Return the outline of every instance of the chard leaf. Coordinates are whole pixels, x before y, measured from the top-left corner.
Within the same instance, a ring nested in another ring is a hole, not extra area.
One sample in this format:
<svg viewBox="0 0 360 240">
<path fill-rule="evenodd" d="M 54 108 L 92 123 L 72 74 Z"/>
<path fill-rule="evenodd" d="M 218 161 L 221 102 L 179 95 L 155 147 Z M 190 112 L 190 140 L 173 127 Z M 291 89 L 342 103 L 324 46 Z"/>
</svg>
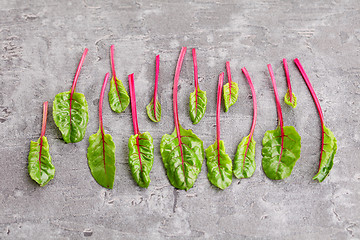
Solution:
<svg viewBox="0 0 360 240">
<path fill-rule="evenodd" d="M 151 102 L 147 105 L 146 110 L 147 108 L 147 114 L 151 121 L 152 120 L 154 122 L 159 122 L 161 119 L 161 105 L 158 99 L 156 101 L 156 105 L 154 105 L 154 98 L 152 98 Z"/>
<path fill-rule="evenodd" d="M 236 154 L 234 160 L 234 170 L 233 170 L 235 177 L 240 178 L 248 178 L 252 176 L 255 171 L 256 167 L 255 158 L 255 147 L 256 143 L 252 136 L 249 136 L 252 134 L 249 134 L 249 135 L 243 138 L 239 145 L 238 145 Z"/>
<path fill-rule="evenodd" d="M 300 157 L 301 147 L 301 138 L 293 126 L 287 126 L 283 127 L 283 135 L 282 133 L 280 125 L 274 130 L 270 130 L 265 133 L 262 143 L 263 146 L 262 151 L 262 166 L 265 173 L 270 179 L 277 180 L 283 179 L 287 177 L 291 174 L 293 168 L 296 162 Z"/>
<path fill-rule="evenodd" d="M 204 115 L 206 110 L 207 102 L 206 91 L 203 91 L 199 89 L 191 93 L 190 96 L 189 108 L 190 112 L 190 117 L 193 124 L 197 124 L 202 119 Z"/>
<path fill-rule="evenodd" d="M 154 159 L 154 150 L 153 139 L 148 131 L 144 133 L 133 135 L 129 138 L 128 144 L 129 152 L 129 163 L 132 175 L 135 180 L 140 187 L 147 188 L 150 182 L 150 178 L 149 174 L 152 168 Z"/>
<path fill-rule="evenodd" d="M 226 62 L 226 66 L 228 79 L 228 83 L 224 85 L 223 95 L 224 101 L 225 112 L 227 112 L 231 105 L 232 106 L 237 101 L 238 97 L 238 92 L 239 90 L 238 85 L 237 83 L 232 81 L 231 75 L 230 64 L 229 62 Z"/>
<path fill-rule="evenodd" d="M 232 182 L 232 161 L 228 155 L 225 151 L 224 141 L 220 140 L 219 148 L 217 142 L 211 145 L 205 150 L 206 154 L 208 173 L 208 178 L 212 184 L 220 188 L 220 189 L 224 189 L 228 187 Z"/>
<path fill-rule="evenodd" d="M 333 166 L 333 160 L 337 150 L 337 141 L 333 133 L 324 125 L 323 128 L 323 133 L 322 140 L 323 138 L 322 147 L 322 151 L 320 155 L 320 163 L 318 173 L 312 178 L 315 180 L 319 180 L 317 181 L 322 182 L 328 175 Z"/>
<path fill-rule="evenodd" d="M 109 101 L 111 109 L 115 112 L 120 113 L 124 111 L 130 103 L 130 99 L 128 94 L 122 82 L 116 78 L 116 82 L 114 78 L 114 76 L 111 80 L 110 85 L 110 90 L 108 94 Z"/>
<path fill-rule="evenodd" d="M 53 116 L 55 123 L 61 132 L 63 138 L 66 143 L 73 143 L 81 141 L 84 138 L 88 121 L 88 105 L 84 95 L 81 93 L 74 92 L 71 99 L 71 91 L 56 94 L 53 104 Z"/>
<path fill-rule="evenodd" d="M 204 158 L 204 154 L 203 141 L 198 138 L 191 130 L 184 130 L 180 124 L 178 129 L 179 131 L 175 128 L 174 132 L 170 135 L 166 134 L 162 137 L 160 146 L 160 150 L 163 161 L 164 166 L 171 184 L 175 187 L 179 189 L 187 190 L 191 188 L 194 184 L 201 169 L 202 163 Z"/>
<path fill-rule="evenodd" d="M 297 99 L 294 93 L 292 91 L 292 99 L 290 99 L 290 96 L 289 89 L 284 97 L 284 100 L 286 104 L 294 108 L 296 107 L 297 103 Z"/>
</svg>

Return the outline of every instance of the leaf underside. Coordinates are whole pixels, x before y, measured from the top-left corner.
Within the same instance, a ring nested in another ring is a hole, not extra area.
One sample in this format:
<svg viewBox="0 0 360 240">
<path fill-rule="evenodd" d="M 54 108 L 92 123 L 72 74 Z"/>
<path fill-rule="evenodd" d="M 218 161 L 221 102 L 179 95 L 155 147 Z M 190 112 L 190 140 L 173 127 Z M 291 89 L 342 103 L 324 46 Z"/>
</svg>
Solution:
<svg viewBox="0 0 360 240">
<path fill-rule="evenodd" d="M 202 119 L 204 115 L 206 110 L 207 102 L 206 91 L 203 91 L 199 89 L 198 88 L 197 95 L 196 97 L 196 90 L 190 94 L 189 108 L 190 116 L 192 123 L 195 124 L 199 123 L 201 119 Z"/>
<path fill-rule="evenodd" d="M 59 129 L 65 142 L 68 143 L 73 143 L 81 141 L 84 138 L 88 121 L 88 105 L 84 95 L 81 93 L 74 92 L 73 95 L 71 109 L 71 120 L 70 117 L 70 99 L 71 91 L 56 94 L 53 104 L 53 116 L 55 123 Z"/>
<path fill-rule="evenodd" d="M 328 175 L 333 166 L 333 160 L 337 150 L 337 141 L 333 133 L 324 125 L 323 127 L 324 129 L 324 144 L 322 151 L 322 155 L 320 160 L 320 164 L 318 173 L 312 178 L 315 180 L 319 180 L 317 181 L 322 182 Z"/>
<path fill-rule="evenodd" d="M 238 92 L 239 90 L 238 85 L 237 83 L 232 81 L 231 84 L 227 83 L 224 85 L 223 92 L 224 104 L 225 108 L 225 112 L 227 112 L 231 105 L 232 106 L 237 101 L 238 97 Z M 231 86 L 231 94 L 230 91 L 230 87 Z"/>
<path fill-rule="evenodd" d="M 49 151 L 49 145 L 46 137 L 43 136 L 42 148 L 41 145 L 41 137 L 35 142 L 31 140 L 30 146 L 30 150 L 28 158 L 28 171 L 31 178 L 35 181 L 41 186 L 46 185 L 50 180 L 54 178 L 55 168 L 51 162 L 51 157 Z M 39 156 L 41 147 L 41 157 Z M 41 164 L 38 162 L 40 158 Z M 39 164 L 41 165 L 39 169 Z"/>
<path fill-rule="evenodd" d="M 161 119 L 161 105 L 158 99 L 156 99 L 156 107 L 154 112 L 154 98 L 152 98 L 151 102 L 147 105 L 146 110 L 147 110 L 147 114 L 150 120 L 152 120 L 154 122 L 159 122 Z"/>
<path fill-rule="evenodd" d="M 126 109 L 130 102 L 130 99 L 128 94 L 121 80 L 116 79 L 117 87 L 117 89 L 115 83 L 114 76 L 111 80 L 110 85 L 110 89 L 108 95 L 110 106 L 112 110 L 118 113 L 122 112 Z"/>
<path fill-rule="evenodd" d="M 132 175 L 134 179 L 140 187 L 147 188 L 150 182 L 150 178 L 149 174 L 152 168 L 154 159 L 154 150 L 153 139 L 148 131 L 141 134 L 135 135 L 131 135 L 128 142 L 129 154 L 129 163 Z M 139 144 L 137 144 L 137 136 L 138 140 Z M 141 158 L 141 164 L 139 163 Z"/>
<path fill-rule="evenodd" d="M 297 99 L 294 93 L 292 91 L 292 101 L 290 101 L 290 96 L 289 89 L 284 97 L 284 100 L 286 104 L 294 108 L 296 107 L 297 103 Z"/>
<path fill-rule="evenodd" d="M 182 143 L 180 146 L 178 140 L 176 127 L 171 135 L 165 134 L 162 138 L 160 146 L 160 150 L 162 158 L 170 183 L 175 187 L 179 189 L 187 190 L 191 188 L 194 184 L 201 169 L 204 156 L 203 141 L 196 136 L 191 130 L 183 129 L 180 124 L 179 127 Z M 181 148 L 183 153 L 183 159 L 181 153 Z"/>
<path fill-rule="evenodd" d="M 211 145 L 205 150 L 206 154 L 208 173 L 208 178 L 211 183 L 221 189 L 227 188 L 232 182 L 232 161 L 228 155 L 225 151 L 224 141 L 220 140 L 219 156 L 218 153 L 217 142 Z M 220 166 L 219 164 L 220 161 Z"/>
<path fill-rule="evenodd" d="M 263 144 L 262 153 L 262 166 L 265 173 L 270 179 L 277 180 L 283 179 L 287 177 L 291 174 L 293 168 L 296 162 L 300 157 L 301 147 L 301 138 L 293 126 L 287 126 L 283 127 L 284 132 L 283 149 L 281 146 L 282 141 L 281 134 L 281 130 L 279 125 L 275 130 L 270 130 L 265 133 L 262 143 Z"/>
<path fill-rule="evenodd" d="M 250 135 L 249 135 L 245 137 L 244 137 L 237 147 L 237 151 L 234 160 L 234 164 L 233 171 L 236 178 L 248 178 L 252 176 L 256 168 L 255 155 L 255 147 L 256 143 L 252 136 L 250 140 Z"/>
<path fill-rule="evenodd" d="M 88 162 L 92 175 L 97 182 L 102 186 L 106 188 L 112 189 L 114 181 L 115 175 L 115 145 L 110 134 L 105 134 L 102 136 L 101 130 L 99 127 L 98 133 L 94 134 L 89 137 L 89 146 L 87 152 L 87 156 Z"/>
</svg>

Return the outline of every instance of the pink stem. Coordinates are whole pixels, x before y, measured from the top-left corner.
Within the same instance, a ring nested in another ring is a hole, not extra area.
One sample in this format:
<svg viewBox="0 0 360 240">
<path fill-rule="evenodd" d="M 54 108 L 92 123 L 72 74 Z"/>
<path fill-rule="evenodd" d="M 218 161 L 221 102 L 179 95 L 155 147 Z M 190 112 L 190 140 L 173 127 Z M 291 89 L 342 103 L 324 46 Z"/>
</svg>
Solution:
<svg viewBox="0 0 360 240">
<path fill-rule="evenodd" d="M 254 109 L 253 116 L 253 120 L 250 132 L 250 138 L 249 138 L 250 140 L 252 136 L 255 128 L 257 117 L 257 103 L 255 90 L 252 82 L 248 72 L 246 68 L 244 67 L 242 70 L 247 79 L 251 89 L 253 100 L 253 105 Z"/>
<path fill-rule="evenodd" d="M 72 96 L 74 92 L 76 87 L 76 83 L 77 83 L 80 72 L 81 69 L 85 59 L 86 55 L 88 51 L 88 50 L 86 47 L 85 49 L 82 56 L 77 69 L 76 72 L 73 82 L 71 90 L 71 96 Z"/>
<path fill-rule="evenodd" d="M 283 120 L 281 107 L 279 99 L 279 97 L 278 93 L 274 76 L 272 68 L 270 64 L 267 64 L 268 68 L 271 78 L 272 83 L 274 90 L 276 101 L 277 110 L 278 114 L 279 122 L 281 129 L 282 133 L 283 131 Z"/>
<path fill-rule="evenodd" d="M 45 134 L 46 128 L 47 119 L 48 105 L 48 101 L 47 101 L 43 103 L 43 117 L 42 122 L 41 137 L 40 135 L 41 139 Z"/>
<path fill-rule="evenodd" d="M 138 122 L 137 117 L 136 100 L 135 92 L 134 81 L 134 73 L 133 73 L 129 75 L 128 76 L 129 82 L 129 86 L 131 102 L 132 116 L 133 121 L 134 135 L 139 134 Z"/>
<path fill-rule="evenodd" d="M 217 136 L 217 141 L 219 147 L 220 137 L 220 118 L 221 100 L 222 89 L 223 83 L 224 73 L 222 72 L 219 76 L 218 88 L 217 93 L 217 105 L 216 118 Z"/>
<path fill-rule="evenodd" d="M 116 75 L 115 67 L 114 58 L 114 45 L 111 45 L 110 52 L 111 66 L 112 70 L 112 74 L 114 78 L 114 79 L 116 83 L 116 78 L 117 80 Z"/>
<path fill-rule="evenodd" d="M 158 54 L 156 57 L 156 72 L 155 79 L 154 96 L 153 100 L 154 108 L 154 116 L 157 121 L 156 108 L 156 103 L 157 97 L 158 85 L 159 69 L 160 61 L 160 57 Z"/>
<path fill-rule="evenodd" d="M 311 94 L 316 105 L 318 113 L 319 113 L 321 123 L 322 127 L 324 125 L 324 121 L 323 114 L 319 101 L 311 84 L 308 77 L 307 76 L 299 60 L 296 58 L 294 61 L 302 75 L 303 79 L 304 79 Z"/>
<path fill-rule="evenodd" d="M 195 85 L 196 95 L 197 97 L 198 86 L 199 88 L 198 83 L 198 72 L 197 61 L 196 50 L 194 47 L 192 50 L 193 59 L 194 71 L 194 79 Z"/>
<path fill-rule="evenodd" d="M 106 73 L 102 87 L 100 96 L 99 105 L 99 122 L 101 130 L 102 135 L 104 135 L 103 124 L 102 109 L 103 105 L 103 101 L 105 90 L 109 76 L 109 73 Z"/>
<path fill-rule="evenodd" d="M 231 75 L 230 64 L 228 60 L 226 63 L 226 67 L 228 79 L 229 85 L 229 101 L 231 101 L 231 85 L 232 79 Z"/>
<path fill-rule="evenodd" d="M 292 91 L 290 79 L 288 67 L 287 62 L 287 61 L 284 57 L 283 62 L 283 63 L 285 71 L 287 81 L 288 89 L 289 89 L 290 101 L 291 103 L 293 100 Z"/>
<path fill-rule="evenodd" d="M 178 110 L 177 99 L 178 83 L 181 69 L 185 54 L 187 49 L 186 47 L 182 47 L 178 60 L 176 69 L 175 73 L 173 89 L 173 106 L 174 118 L 175 126 L 177 130 L 178 134 L 179 137 L 180 135 L 179 123 Z"/>
</svg>

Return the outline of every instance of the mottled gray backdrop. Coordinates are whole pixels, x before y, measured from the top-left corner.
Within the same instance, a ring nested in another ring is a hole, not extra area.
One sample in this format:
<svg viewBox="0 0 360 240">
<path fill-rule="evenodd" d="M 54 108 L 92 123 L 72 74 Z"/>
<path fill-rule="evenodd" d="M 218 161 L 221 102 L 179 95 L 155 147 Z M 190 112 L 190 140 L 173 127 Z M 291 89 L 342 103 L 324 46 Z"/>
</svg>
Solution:
<svg viewBox="0 0 360 240">
<path fill-rule="evenodd" d="M 14 1 L 0 0 L 0 158 L 0 239 L 79 239 L 88 237 L 94 239 L 156 239 L 161 238 L 184 239 L 360 239 L 360 233 L 360 148 L 359 118 L 360 84 L 360 4 L 359 0 L 287 1 L 276 0 L 238 1 L 217 1 L 205 0 L 183 1 L 78 1 Z M 234 180 L 230 187 L 222 191 L 210 185 L 205 164 L 193 188 L 186 192 L 174 189 L 169 183 L 160 157 L 159 146 L 162 135 L 173 132 L 172 87 L 176 62 L 181 46 L 188 47 L 179 82 L 179 117 L 183 127 L 193 129 L 207 147 L 215 141 L 215 121 L 217 78 L 219 73 L 225 70 L 225 61 L 231 61 L 233 79 L 240 85 L 239 101 L 227 113 L 221 112 L 221 132 L 230 158 L 234 156 L 237 144 L 250 130 L 253 109 L 250 89 L 240 69 L 246 66 L 253 80 L 258 99 L 258 123 L 255 130 L 257 170 L 251 179 Z M 111 44 L 115 45 L 115 58 L 117 73 L 128 89 L 127 75 L 134 72 L 140 131 L 149 131 L 154 138 L 155 158 L 151 177 L 152 181 L 148 189 L 140 189 L 132 179 L 127 161 L 127 140 L 133 132 L 130 107 L 121 115 L 111 112 L 106 94 L 104 103 L 104 122 L 106 132 L 112 135 L 116 144 L 116 179 L 112 190 L 104 189 L 95 182 L 87 165 L 86 152 L 89 136 L 98 130 L 98 103 L 101 86 L 105 73 L 110 71 L 109 49 Z M 302 154 L 289 178 L 281 181 L 272 181 L 265 176 L 261 167 L 261 140 L 266 130 L 276 129 L 277 116 L 273 90 L 266 65 L 272 63 L 281 98 L 286 93 L 287 87 L 281 60 L 285 57 L 289 60 L 289 68 L 294 91 L 298 99 L 298 106 L 294 110 L 282 103 L 285 125 L 294 125 L 302 138 Z M 89 123 L 84 141 L 74 144 L 65 144 L 52 118 L 52 102 L 56 94 L 70 89 L 78 62 L 85 47 L 90 48 L 77 85 L 77 91 L 84 93 L 89 105 Z M 307 87 L 292 60 L 296 57 L 300 59 L 312 82 L 324 112 L 326 125 L 333 131 L 338 141 L 338 150 L 330 176 L 321 185 L 311 179 L 317 170 L 321 137 L 318 114 Z M 39 138 L 41 126 L 42 102 L 50 101 L 47 135 L 56 172 L 55 178 L 45 187 L 38 187 L 30 178 L 27 171 L 27 159 L 30 141 Z M 192 47 L 197 47 L 200 87 L 208 93 L 208 107 L 204 119 L 196 126 L 192 126 L 188 112 L 188 95 L 194 90 L 192 61 L 190 51 Z M 157 124 L 150 122 L 144 109 L 152 97 L 156 53 L 161 57 L 159 92 L 163 113 L 161 122 Z"/>
</svg>

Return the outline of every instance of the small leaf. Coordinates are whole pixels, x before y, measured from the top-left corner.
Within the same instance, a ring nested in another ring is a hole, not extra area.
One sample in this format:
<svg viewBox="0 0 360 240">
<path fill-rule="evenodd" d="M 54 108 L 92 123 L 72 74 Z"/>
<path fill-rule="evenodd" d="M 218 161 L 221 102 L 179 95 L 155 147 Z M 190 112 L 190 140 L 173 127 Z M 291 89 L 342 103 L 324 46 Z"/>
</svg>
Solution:
<svg viewBox="0 0 360 240">
<path fill-rule="evenodd" d="M 177 135 L 176 127 L 172 135 L 165 134 L 162 138 L 160 146 L 160 150 L 164 165 L 169 179 L 171 184 L 175 187 L 179 189 L 183 189 L 187 190 L 191 188 L 194 184 L 201 169 L 202 164 L 204 157 L 203 141 L 198 138 L 191 130 L 185 130 L 179 125 L 180 136 Z M 181 145 L 179 142 L 179 137 L 181 140 Z"/>
<path fill-rule="evenodd" d="M 74 91 L 70 107 L 70 101 L 71 91 L 63 92 L 56 95 L 53 104 L 53 116 L 55 123 L 61 132 L 63 138 L 65 142 L 69 143 L 73 143 L 81 141 L 84 138 L 88 121 L 88 105 L 86 100 L 84 94 L 75 92 Z"/>
<path fill-rule="evenodd" d="M 89 146 L 87 152 L 87 156 L 88 162 L 92 175 L 97 182 L 102 186 L 106 188 L 112 189 L 114 181 L 115 175 L 115 145 L 110 134 L 103 134 L 100 127 L 98 133 L 94 134 L 89 137 Z"/>
<path fill-rule="evenodd" d="M 37 142 L 31 141 L 29 154 L 28 159 L 28 170 L 30 175 L 33 180 L 37 182 L 41 186 L 45 186 L 50 180 L 54 178 L 55 168 L 51 162 L 51 157 L 49 151 L 49 145 L 46 137 L 44 136 L 38 139 Z"/>
<path fill-rule="evenodd" d="M 122 82 L 116 78 L 116 82 L 115 83 L 114 76 L 111 80 L 110 85 L 110 90 L 108 94 L 109 101 L 111 109 L 116 112 L 119 113 L 123 112 L 127 107 L 129 105 L 130 99 L 128 94 Z"/>
<path fill-rule="evenodd" d="M 190 94 L 189 111 L 190 109 L 190 117 L 193 124 L 197 124 L 202 119 L 204 115 L 206 110 L 207 102 L 206 91 L 203 91 L 199 89 L 198 90 L 196 95 L 196 90 Z"/>
<path fill-rule="evenodd" d="M 250 139 L 250 133 L 249 135 L 243 138 L 239 145 L 238 145 L 236 154 L 234 160 L 234 170 L 233 170 L 235 177 L 240 178 L 248 178 L 252 176 L 256 168 L 255 157 L 255 147 L 256 143 L 252 136 Z"/>
<path fill-rule="evenodd" d="M 147 108 L 147 114 L 151 121 L 152 120 L 154 122 L 159 122 L 161 119 L 161 105 L 157 98 L 156 100 L 156 104 L 154 107 L 154 99 L 152 98 L 151 102 L 147 105 L 146 110 Z M 156 105 L 156 109 L 155 107 Z"/>
<path fill-rule="evenodd" d="M 206 154 L 207 162 L 208 174 L 208 178 L 212 184 L 220 188 L 220 189 L 224 189 L 228 187 L 232 182 L 232 161 L 229 156 L 225 153 L 225 149 L 224 142 L 221 140 L 219 140 L 220 145 L 219 150 L 217 142 L 210 146 L 205 150 Z"/>
<path fill-rule="evenodd" d="M 322 182 L 328 175 L 333 166 L 333 160 L 337 150 L 337 141 L 333 133 L 324 125 L 323 128 L 324 133 L 323 140 L 323 147 L 321 155 L 320 164 L 318 172 L 313 178 L 315 180 L 319 180 L 317 181 Z"/>
<path fill-rule="evenodd" d="M 284 135 L 282 138 L 281 133 L 281 129 L 279 125 L 275 130 L 270 130 L 265 133 L 262 143 L 263 144 L 262 155 L 262 166 L 265 173 L 270 179 L 276 180 L 283 179 L 287 177 L 291 174 L 293 168 L 296 162 L 300 157 L 301 145 L 301 138 L 293 126 L 287 126 L 283 127 Z"/>
<path fill-rule="evenodd" d="M 286 104 L 294 108 L 296 107 L 297 103 L 297 99 L 294 93 L 292 91 L 292 101 L 290 100 L 290 96 L 289 89 L 284 97 L 284 100 Z"/>
<path fill-rule="evenodd" d="M 231 82 L 224 85 L 223 95 L 224 99 L 225 112 L 227 112 L 231 105 L 232 106 L 237 101 L 238 97 L 238 90 L 239 92 L 238 84 L 235 82 L 231 81 Z"/>
<path fill-rule="evenodd" d="M 129 163 L 132 175 L 135 180 L 140 187 L 147 188 L 150 182 L 150 178 L 149 174 L 152 168 L 154 159 L 154 150 L 153 139 L 148 131 L 141 134 L 131 135 L 128 142 L 129 154 Z"/>
</svg>

